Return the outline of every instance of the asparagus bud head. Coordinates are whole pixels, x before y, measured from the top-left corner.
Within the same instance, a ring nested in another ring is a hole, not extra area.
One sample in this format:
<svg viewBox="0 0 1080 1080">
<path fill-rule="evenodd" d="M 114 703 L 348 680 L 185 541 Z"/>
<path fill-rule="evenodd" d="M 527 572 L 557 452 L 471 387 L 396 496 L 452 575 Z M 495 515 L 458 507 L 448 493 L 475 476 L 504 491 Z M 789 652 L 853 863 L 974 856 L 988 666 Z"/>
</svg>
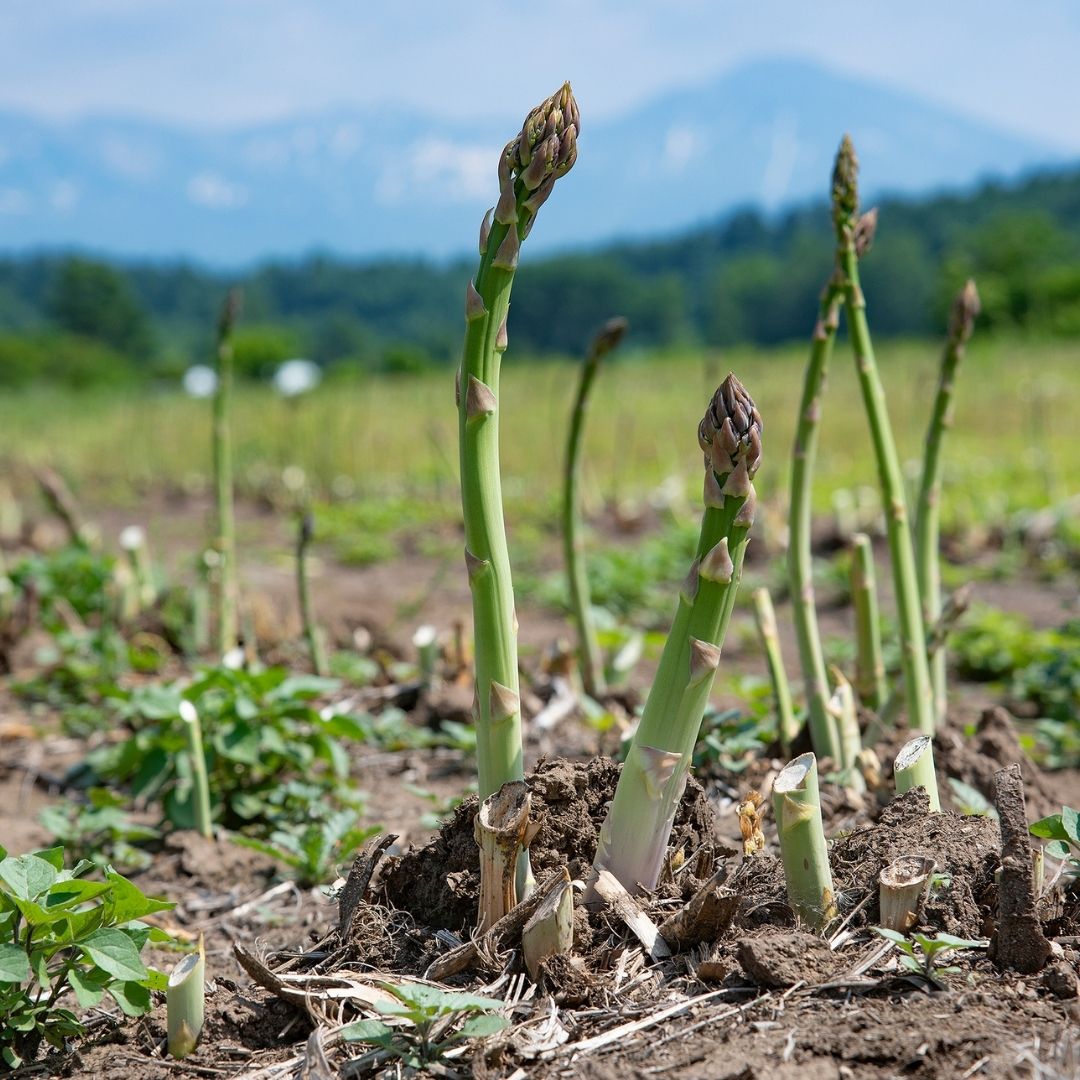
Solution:
<svg viewBox="0 0 1080 1080">
<path fill-rule="evenodd" d="M 952 308 L 948 333 L 950 343 L 956 346 L 965 345 L 972 333 L 975 321 L 981 310 L 980 300 L 974 280 L 969 279 L 956 297 Z"/>
<path fill-rule="evenodd" d="M 836 156 L 832 180 L 832 203 L 834 224 L 839 228 L 851 224 L 858 213 L 858 161 L 850 135 L 845 134 L 842 140 Z"/>
<path fill-rule="evenodd" d="M 710 495 L 718 486 L 721 497 L 729 495 L 744 498 L 742 518 L 737 524 L 748 525 L 752 523 L 756 497 L 752 481 L 757 472 L 761 458 L 763 425 L 760 414 L 746 389 L 733 374 L 729 374 L 717 390 L 699 426 L 699 444 L 703 450 L 706 469 L 706 503 L 710 503 Z"/>
</svg>

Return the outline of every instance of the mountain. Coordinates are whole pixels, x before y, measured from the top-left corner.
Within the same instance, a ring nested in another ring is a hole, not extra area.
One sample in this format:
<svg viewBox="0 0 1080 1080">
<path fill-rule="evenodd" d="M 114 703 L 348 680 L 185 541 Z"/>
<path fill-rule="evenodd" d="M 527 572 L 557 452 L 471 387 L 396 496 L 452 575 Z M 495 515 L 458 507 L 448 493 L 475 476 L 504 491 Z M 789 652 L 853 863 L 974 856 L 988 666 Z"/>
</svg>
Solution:
<svg viewBox="0 0 1080 1080">
<path fill-rule="evenodd" d="M 292 120 L 223 132 L 195 132 L 123 117 L 93 117 L 62 124 L 0 111 L 0 249 L 76 246 L 122 256 L 192 258 L 221 265 L 321 249 L 349 255 L 454 255 L 464 252 L 495 192 L 495 161 L 511 129 L 495 122 L 436 119 L 405 110 L 387 108 L 331 111 Z M 988 176 L 1004 177 L 1064 159 L 1057 148 L 1000 131 L 902 92 L 796 60 L 778 59 L 745 65 L 701 86 L 667 94 L 610 121 L 590 123 L 584 101 L 580 160 L 551 203 L 530 247 L 552 249 L 657 233 L 713 218 L 738 205 L 755 204 L 768 210 L 827 191 L 832 155 L 841 132 L 851 131 L 861 156 L 866 195 L 962 186 Z"/>
</svg>

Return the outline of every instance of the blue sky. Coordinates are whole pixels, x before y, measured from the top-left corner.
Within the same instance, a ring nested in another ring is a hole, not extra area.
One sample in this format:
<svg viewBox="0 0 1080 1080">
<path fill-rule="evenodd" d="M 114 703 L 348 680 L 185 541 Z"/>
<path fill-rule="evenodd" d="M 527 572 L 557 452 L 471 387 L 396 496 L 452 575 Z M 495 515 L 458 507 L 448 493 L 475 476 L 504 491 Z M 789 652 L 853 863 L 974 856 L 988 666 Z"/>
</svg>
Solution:
<svg viewBox="0 0 1080 1080">
<path fill-rule="evenodd" d="M 286 117 L 331 106 L 395 101 L 442 115 L 518 118 L 521 101 L 540 98 L 568 76 L 589 116 L 613 116 L 665 89 L 690 85 L 736 64 L 762 56 L 797 55 L 896 86 L 1013 131 L 1080 153 L 1080 5 L 1068 0 L 952 0 L 848 3 L 763 0 L 527 0 L 507 2 L 440 0 L 65 0 L 6 0 L 0 8 L 0 106 L 65 120 L 90 112 L 135 114 L 195 127 L 217 127 Z"/>
</svg>

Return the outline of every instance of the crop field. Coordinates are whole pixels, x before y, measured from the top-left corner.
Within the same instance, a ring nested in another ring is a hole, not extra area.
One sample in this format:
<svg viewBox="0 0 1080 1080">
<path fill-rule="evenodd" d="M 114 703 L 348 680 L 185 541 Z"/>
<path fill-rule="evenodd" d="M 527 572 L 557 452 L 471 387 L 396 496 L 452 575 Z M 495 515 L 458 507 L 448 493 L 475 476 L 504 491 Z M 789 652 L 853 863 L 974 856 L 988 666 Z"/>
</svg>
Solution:
<svg viewBox="0 0 1080 1080">
<path fill-rule="evenodd" d="M 837 265 L 801 345 L 643 349 L 615 310 L 581 358 L 517 356 L 509 290 L 577 155 L 578 109 L 567 85 L 537 108 L 504 153 L 465 306 L 460 371 L 335 375 L 289 397 L 234 370 L 241 298 L 224 294 L 208 393 L 190 397 L 165 378 L 83 391 L 32 384 L 0 395 L 0 1072 L 106 1078 L 561 1077 L 1070 1077 L 1079 1075 L 1080 805 L 1080 341 L 984 331 L 976 281 L 959 289 L 938 339 L 873 342 L 874 294 L 859 284 L 862 260 L 889 258 L 887 238 L 870 248 L 876 217 L 860 212 L 853 146 L 841 143 L 832 184 Z"/>
</svg>

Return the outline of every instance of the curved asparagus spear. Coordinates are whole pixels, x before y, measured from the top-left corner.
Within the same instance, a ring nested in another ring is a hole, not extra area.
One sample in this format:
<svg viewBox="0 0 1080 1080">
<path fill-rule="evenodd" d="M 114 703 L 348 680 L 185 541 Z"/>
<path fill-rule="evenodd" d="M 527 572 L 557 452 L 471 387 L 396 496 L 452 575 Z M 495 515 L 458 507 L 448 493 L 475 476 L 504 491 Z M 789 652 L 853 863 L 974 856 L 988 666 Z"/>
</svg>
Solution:
<svg viewBox="0 0 1080 1080">
<path fill-rule="evenodd" d="M 760 463 L 762 422 L 754 403 L 740 382 L 730 374 L 716 393 L 699 427 L 699 442 L 705 453 L 704 511 L 695 560 L 681 592 L 676 614 L 647 700 L 601 832 L 594 867 L 610 871 L 630 891 L 640 884 L 650 890 L 657 880 L 720 657 L 720 650 L 733 608 L 757 498 L 752 481 Z"/>
<path fill-rule="evenodd" d="M 773 603 L 768 589 L 763 587 L 754 590 L 752 596 L 758 633 L 764 650 L 775 701 L 777 716 L 777 733 L 782 755 L 790 757 L 791 744 L 798 734 L 799 728 L 795 718 L 790 689 L 782 657 Z"/>
<path fill-rule="evenodd" d="M 903 676 L 910 728 L 932 734 L 935 728 L 924 629 L 915 568 L 914 549 L 909 524 L 903 477 L 887 410 L 885 396 L 876 365 L 863 295 L 860 285 L 858 262 L 860 247 L 866 243 L 866 218 L 858 218 L 857 161 L 850 137 L 845 136 L 838 151 L 833 177 L 833 214 L 837 243 L 837 262 L 842 275 L 845 310 L 864 404 L 868 418 L 882 492 L 896 598 Z"/>
<path fill-rule="evenodd" d="M 231 405 L 233 370 L 233 330 L 239 313 L 240 291 L 232 288 L 227 297 L 219 317 L 217 340 L 217 381 L 213 402 L 213 465 L 215 489 L 216 523 L 215 547 L 219 556 L 218 650 L 221 656 L 236 646 L 238 634 L 238 597 L 233 495 L 232 451 L 229 413 Z"/>
<path fill-rule="evenodd" d="M 473 599 L 477 744 L 479 795 L 482 801 L 507 781 L 523 777 L 515 609 L 502 506 L 498 435 L 500 362 L 507 343 L 506 320 L 520 245 L 557 180 L 574 165 L 579 124 L 577 105 L 568 83 L 529 114 L 519 134 L 506 145 L 499 162 L 500 198 L 481 226 L 479 268 L 466 290 L 466 333 L 458 386 L 460 466 L 467 567 Z"/>
<path fill-rule="evenodd" d="M 870 709 L 880 709 L 886 694 L 885 669 L 883 657 L 873 550 L 870 538 L 866 533 L 857 533 L 853 538 L 850 580 L 856 632 L 856 666 L 855 685 L 860 701 Z"/>
<path fill-rule="evenodd" d="M 818 319 L 814 329 L 810 358 L 805 374 L 792 459 L 788 562 L 790 588 L 812 743 L 817 754 L 839 761 L 839 743 L 836 728 L 828 709 L 828 687 L 814 599 L 811 540 L 812 512 L 812 485 L 820 425 L 821 401 L 838 325 L 839 283 L 834 276 L 823 290 Z"/>
<path fill-rule="evenodd" d="M 571 418 L 565 459 L 562 515 L 564 552 L 571 604 L 578 631 L 579 666 L 585 691 L 593 697 L 606 692 L 603 662 L 593 622 L 583 540 L 580 502 L 581 448 L 588 397 L 603 357 L 617 347 L 625 334 L 628 324 L 626 318 L 616 317 L 609 320 L 596 335 L 591 343 L 583 364 Z"/>
<path fill-rule="evenodd" d="M 942 357 L 937 391 L 926 438 L 918 500 L 915 533 L 917 569 L 924 626 L 932 627 L 941 613 L 942 604 L 939 555 L 941 448 L 946 430 L 952 425 L 954 379 L 980 308 L 979 299 L 974 281 L 969 279 L 954 301 L 945 349 Z M 946 652 L 942 647 L 931 660 L 931 676 L 934 716 L 937 723 L 944 722 L 946 711 Z"/>
</svg>

